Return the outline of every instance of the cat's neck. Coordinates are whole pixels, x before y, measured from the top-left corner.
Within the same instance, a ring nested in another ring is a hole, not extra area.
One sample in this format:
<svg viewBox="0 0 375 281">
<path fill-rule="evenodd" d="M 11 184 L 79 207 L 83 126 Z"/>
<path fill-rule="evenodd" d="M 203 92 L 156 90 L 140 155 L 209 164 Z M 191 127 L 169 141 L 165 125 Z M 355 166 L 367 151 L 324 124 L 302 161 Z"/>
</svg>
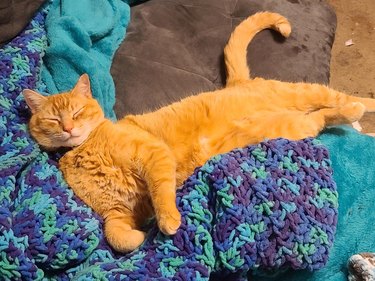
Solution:
<svg viewBox="0 0 375 281">
<path fill-rule="evenodd" d="M 103 130 L 107 129 L 113 125 L 113 123 L 111 120 L 104 118 L 101 120 L 100 120 L 94 128 L 89 134 L 85 140 L 80 144 L 78 146 L 72 147 L 70 148 L 75 149 L 81 147 L 88 142 L 91 138 L 95 138 L 96 135 L 101 133 Z"/>
<path fill-rule="evenodd" d="M 93 136 L 95 133 L 99 132 L 104 129 L 108 127 L 110 127 L 114 125 L 114 123 L 110 120 L 106 118 L 103 118 L 103 120 L 101 120 L 91 132 L 87 138 L 86 140 Z"/>
</svg>

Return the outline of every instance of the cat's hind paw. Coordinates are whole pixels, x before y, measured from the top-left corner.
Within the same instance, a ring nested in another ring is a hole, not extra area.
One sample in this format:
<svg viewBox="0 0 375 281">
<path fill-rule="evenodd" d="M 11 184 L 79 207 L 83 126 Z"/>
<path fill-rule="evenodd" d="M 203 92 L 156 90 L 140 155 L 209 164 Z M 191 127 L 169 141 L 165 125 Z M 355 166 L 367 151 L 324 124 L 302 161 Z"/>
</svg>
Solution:
<svg viewBox="0 0 375 281">
<path fill-rule="evenodd" d="M 340 108 L 340 114 L 345 117 L 348 121 L 352 122 L 352 123 L 361 119 L 366 110 L 365 106 L 362 103 L 358 102 L 354 102 L 346 104 Z"/>
</svg>

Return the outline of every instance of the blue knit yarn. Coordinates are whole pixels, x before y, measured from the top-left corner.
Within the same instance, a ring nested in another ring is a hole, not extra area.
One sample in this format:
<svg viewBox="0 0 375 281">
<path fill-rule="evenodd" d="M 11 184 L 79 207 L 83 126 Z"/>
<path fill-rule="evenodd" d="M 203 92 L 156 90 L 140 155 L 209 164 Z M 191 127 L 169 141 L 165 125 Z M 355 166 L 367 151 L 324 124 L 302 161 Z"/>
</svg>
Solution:
<svg viewBox="0 0 375 281">
<path fill-rule="evenodd" d="M 25 88 L 43 90 L 44 86 L 40 81 L 39 76 L 42 57 L 47 44 L 45 35 L 44 24 L 46 12 L 41 10 L 21 34 L 0 50 L 0 154 L 0 274 L 1 280 L 41 280 L 51 270 L 71 267 L 82 262 L 88 258 L 103 238 L 98 218 L 74 196 L 72 192 L 65 183 L 55 161 L 48 155 L 40 150 L 27 131 L 27 123 L 30 116 L 21 92 Z"/>
</svg>

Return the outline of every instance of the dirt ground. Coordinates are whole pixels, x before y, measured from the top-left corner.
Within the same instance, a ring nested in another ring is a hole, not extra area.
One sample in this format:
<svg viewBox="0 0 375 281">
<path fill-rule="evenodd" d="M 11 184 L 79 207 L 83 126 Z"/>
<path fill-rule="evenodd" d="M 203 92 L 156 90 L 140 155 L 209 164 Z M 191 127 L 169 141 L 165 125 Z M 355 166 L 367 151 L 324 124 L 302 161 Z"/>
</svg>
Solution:
<svg viewBox="0 0 375 281">
<path fill-rule="evenodd" d="M 375 0 L 327 0 L 335 9 L 337 17 L 337 27 L 335 40 L 332 52 L 331 67 L 331 77 L 330 86 L 341 91 L 358 96 L 375 98 Z M 375 113 L 366 113 L 360 123 L 363 128 L 363 132 L 375 133 Z M 351 39 L 354 44 L 346 47 L 345 42 Z"/>
</svg>

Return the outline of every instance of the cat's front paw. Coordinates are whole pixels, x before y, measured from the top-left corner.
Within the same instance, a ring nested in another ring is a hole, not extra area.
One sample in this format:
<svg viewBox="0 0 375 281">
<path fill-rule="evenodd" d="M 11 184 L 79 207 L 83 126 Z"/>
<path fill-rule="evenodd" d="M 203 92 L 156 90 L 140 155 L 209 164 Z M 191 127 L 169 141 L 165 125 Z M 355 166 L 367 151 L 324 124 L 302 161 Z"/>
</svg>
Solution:
<svg viewBox="0 0 375 281">
<path fill-rule="evenodd" d="M 178 229 L 181 224 L 181 216 L 178 210 L 177 211 L 176 207 L 166 210 L 158 214 L 157 215 L 158 224 L 159 228 L 164 234 L 168 235 L 172 235 L 176 233 Z"/>
<path fill-rule="evenodd" d="M 143 231 L 135 230 L 137 229 L 132 229 L 129 225 L 118 223 L 114 221 L 108 221 L 105 226 L 105 235 L 109 243 L 116 251 L 124 253 L 130 252 L 134 250 L 140 246 L 144 242 L 146 235 Z"/>
</svg>

